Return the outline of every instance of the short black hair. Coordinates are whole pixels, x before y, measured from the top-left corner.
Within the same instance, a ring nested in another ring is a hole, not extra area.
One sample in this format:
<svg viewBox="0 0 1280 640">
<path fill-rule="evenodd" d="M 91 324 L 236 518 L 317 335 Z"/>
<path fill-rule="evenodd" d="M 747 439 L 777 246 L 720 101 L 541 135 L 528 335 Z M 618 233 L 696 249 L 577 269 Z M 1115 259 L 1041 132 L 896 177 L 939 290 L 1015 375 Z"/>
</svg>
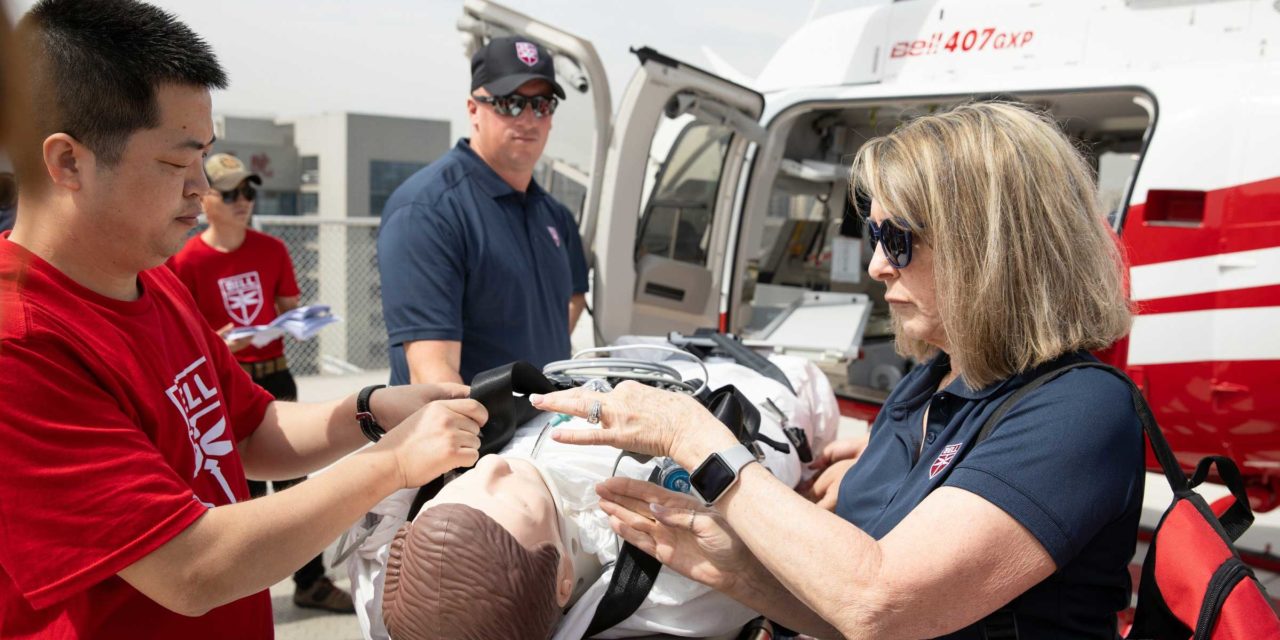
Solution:
<svg viewBox="0 0 1280 640">
<path fill-rule="evenodd" d="M 40 0 L 23 19 L 18 29 L 25 49 L 31 53 L 33 114 L 40 140 L 59 131 L 72 136 L 92 150 L 107 167 L 119 162 L 129 136 L 135 131 L 158 126 L 160 116 L 156 98 L 156 87 L 169 83 L 221 89 L 227 87 L 227 77 L 208 44 L 172 14 L 137 0 Z"/>
</svg>

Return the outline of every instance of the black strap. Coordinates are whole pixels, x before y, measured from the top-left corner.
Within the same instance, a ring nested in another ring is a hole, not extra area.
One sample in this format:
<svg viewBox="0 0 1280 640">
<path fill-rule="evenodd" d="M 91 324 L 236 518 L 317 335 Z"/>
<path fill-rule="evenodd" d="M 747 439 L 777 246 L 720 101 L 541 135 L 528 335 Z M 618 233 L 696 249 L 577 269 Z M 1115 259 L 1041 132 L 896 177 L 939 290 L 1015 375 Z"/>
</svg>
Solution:
<svg viewBox="0 0 1280 640">
<path fill-rule="evenodd" d="M 558 389 L 537 368 L 526 362 L 518 361 L 507 365 L 479 373 L 472 379 L 470 397 L 480 402 L 488 410 L 489 419 L 480 431 L 481 444 L 479 450 L 480 456 L 498 452 L 510 442 L 518 426 L 535 417 L 540 412 L 527 401 L 527 395 L 533 393 L 551 393 Z M 437 478 L 419 489 L 411 505 L 408 517 L 410 521 L 414 519 L 424 504 L 438 493 L 444 483 L 442 478 Z"/>
<path fill-rule="evenodd" d="M 1016 615 L 1011 609 L 1000 609 L 984 618 L 981 625 L 982 640 L 1017 640 L 1019 636 Z"/>
<path fill-rule="evenodd" d="M 371 410 L 370 402 L 373 392 L 386 386 L 380 384 L 365 387 L 358 393 L 356 401 L 356 416 L 362 432 L 370 442 L 377 443 L 386 432 L 377 421 Z"/>
<path fill-rule="evenodd" d="M 722 423 L 726 425 L 740 442 L 748 442 L 756 439 L 759 432 L 760 422 L 760 412 L 749 399 L 733 385 L 726 385 L 713 391 L 704 403 L 709 411 Z"/>
<path fill-rule="evenodd" d="M 1254 515 L 1251 509 L 1245 487 L 1244 480 L 1233 460 L 1225 456 L 1209 456 L 1201 459 L 1190 480 L 1189 487 L 1194 488 L 1200 485 L 1207 477 L 1212 467 L 1216 464 L 1219 476 L 1230 491 L 1235 503 L 1218 517 L 1219 522 L 1231 540 L 1235 541 L 1250 527 L 1254 520 Z"/>
<path fill-rule="evenodd" d="M 796 391 L 783 371 L 769 359 L 743 344 L 738 337 L 710 328 L 699 328 L 690 336 L 683 335 L 678 332 L 672 332 L 667 336 L 670 343 L 686 350 L 703 360 L 713 353 L 728 357 L 737 363 L 778 382 L 793 393 Z"/>
<path fill-rule="evenodd" d="M 625 541 L 617 558 L 608 588 L 597 607 L 591 622 L 582 638 L 589 638 L 620 623 L 632 615 L 643 603 L 653 586 L 662 565 L 659 561 Z M 659 479 L 660 469 L 654 468 L 648 480 L 656 483 Z"/>
<path fill-rule="evenodd" d="M 615 626 L 631 616 L 644 602 L 661 568 L 661 563 L 629 543 L 624 542 L 615 565 L 608 589 L 598 606 L 584 638 L 590 637 Z M 790 452 L 790 446 L 759 435 L 760 413 L 753 403 L 733 385 L 726 385 L 715 390 L 703 400 L 709 411 L 720 421 L 743 443 L 760 441 L 785 452 Z M 660 469 L 654 468 L 649 477 L 650 482 L 660 483 Z"/>
<path fill-rule="evenodd" d="M 711 332 L 708 336 L 718 349 L 731 357 L 736 362 L 780 383 L 794 394 L 795 390 L 783 371 L 776 364 L 744 345 L 738 340 L 719 332 Z"/>
<path fill-rule="evenodd" d="M 984 424 L 974 444 L 985 440 L 995 428 L 1000 419 L 1012 408 L 1015 403 L 1039 387 L 1053 380 L 1071 370 L 1083 368 L 1095 368 L 1110 372 L 1125 383 L 1129 389 L 1133 406 L 1153 452 L 1161 466 L 1167 481 L 1175 493 L 1189 490 L 1188 480 L 1163 434 L 1156 422 L 1150 409 L 1141 392 L 1129 377 L 1114 367 L 1098 362 L 1086 361 L 1073 363 L 1049 369 L 1025 385 L 1003 402 Z"/>
</svg>

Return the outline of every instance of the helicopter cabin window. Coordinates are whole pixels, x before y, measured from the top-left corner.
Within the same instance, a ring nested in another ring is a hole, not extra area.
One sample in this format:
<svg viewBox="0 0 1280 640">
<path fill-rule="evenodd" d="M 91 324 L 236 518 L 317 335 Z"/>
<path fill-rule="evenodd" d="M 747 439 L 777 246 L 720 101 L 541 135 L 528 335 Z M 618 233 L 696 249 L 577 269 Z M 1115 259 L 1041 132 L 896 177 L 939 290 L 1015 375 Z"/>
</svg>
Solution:
<svg viewBox="0 0 1280 640">
<path fill-rule="evenodd" d="M 769 126 L 783 129 L 785 145 L 764 151 L 756 166 L 775 167 L 772 186 L 747 201 L 739 251 L 745 251 L 745 277 L 736 288 L 731 327 L 748 339 L 762 335 L 775 317 L 814 292 L 866 294 L 873 306 L 853 358 L 825 356 L 818 362 L 841 396 L 879 403 L 912 365 L 895 353 L 888 305 L 884 301 L 884 286 L 866 274 L 871 257 L 855 207 L 849 202 L 848 181 L 852 159 L 865 141 L 890 132 L 902 122 L 972 100 L 968 95 L 947 99 L 936 98 L 802 104 L 780 113 Z M 1115 225 L 1127 207 L 1151 119 L 1149 97 L 1142 91 L 1118 89 L 1071 92 L 1010 94 L 1003 98 L 1023 102 L 1051 114 L 1089 161 L 1097 177 L 1100 203 Z"/>
<path fill-rule="evenodd" d="M 733 130 L 726 126 L 697 122 L 690 116 L 664 121 L 655 136 L 647 173 L 635 254 L 636 262 L 647 255 L 700 266 L 706 265 L 713 211 L 726 155 Z"/>
</svg>

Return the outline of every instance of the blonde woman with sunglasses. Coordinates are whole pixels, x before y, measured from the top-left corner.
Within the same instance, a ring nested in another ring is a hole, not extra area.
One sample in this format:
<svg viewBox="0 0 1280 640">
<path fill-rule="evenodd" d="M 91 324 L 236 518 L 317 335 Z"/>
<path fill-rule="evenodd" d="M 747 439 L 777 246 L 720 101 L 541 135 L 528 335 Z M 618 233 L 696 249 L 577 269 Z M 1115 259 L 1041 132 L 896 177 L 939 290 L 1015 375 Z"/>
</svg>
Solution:
<svg viewBox="0 0 1280 640">
<path fill-rule="evenodd" d="M 608 445 L 673 458 L 692 473 L 700 501 L 672 494 L 650 484 L 614 479 L 600 485 L 601 504 L 620 535 L 683 574 L 722 590 L 783 626 L 818 637 L 877 638 L 1115 638 L 1117 612 L 1128 606 L 1132 557 L 1143 491 L 1143 438 L 1125 383 L 1100 369 L 1071 370 L 1019 400 L 984 441 L 976 433 L 1002 402 L 1043 371 L 1084 360 L 1126 334 L 1131 323 L 1117 244 L 1098 204 L 1094 178 L 1084 159 L 1050 119 L 1013 104 L 983 102 L 916 119 L 862 147 L 854 164 L 851 191 L 869 195 L 868 234 L 875 251 L 868 273 L 885 284 L 899 351 L 922 362 L 890 394 L 859 459 L 841 478 L 833 512 L 815 505 L 771 477 L 714 418 L 690 398 L 625 383 L 608 395 L 572 390 L 534 399 L 539 408 L 598 418 L 602 429 L 557 432 L 560 442 Z"/>
</svg>

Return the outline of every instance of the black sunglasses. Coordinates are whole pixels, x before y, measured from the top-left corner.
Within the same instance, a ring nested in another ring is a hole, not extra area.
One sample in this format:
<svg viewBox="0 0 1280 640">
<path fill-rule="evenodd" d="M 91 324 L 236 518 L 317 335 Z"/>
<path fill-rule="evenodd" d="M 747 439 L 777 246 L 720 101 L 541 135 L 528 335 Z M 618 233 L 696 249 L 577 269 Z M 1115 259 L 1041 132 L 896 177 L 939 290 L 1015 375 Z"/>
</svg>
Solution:
<svg viewBox="0 0 1280 640">
<path fill-rule="evenodd" d="M 220 192 L 223 202 L 227 204 L 234 203 L 240 194 L 249 202 L 253 202 L 256 197 L 256 189 L 252 186 L 246 183 L 232 190 Z"/>
<path fill-rule="evenodd" d="M 543 118 L 554 114 L 558 105 L 558 98 L 551 96 L 524 96 L 516 94 L 501 96 L 471 96 L 478 102 L 490 105 L 498 115 L 514 117 L 518 117 L 524 110 L 529 105 L 535 118 Z"/>
<path fill-rule="evenodd" d="M 879 225 L 869 217 L 864 219 L 868 233 L 869 245 L 870 249 L 874 255 L 877 243 L 882 246 L 887 260 L 895 269 L 903 269 L 909 265 L 912 255 L 912 232 L 891 222 Z"/>
</svg>

